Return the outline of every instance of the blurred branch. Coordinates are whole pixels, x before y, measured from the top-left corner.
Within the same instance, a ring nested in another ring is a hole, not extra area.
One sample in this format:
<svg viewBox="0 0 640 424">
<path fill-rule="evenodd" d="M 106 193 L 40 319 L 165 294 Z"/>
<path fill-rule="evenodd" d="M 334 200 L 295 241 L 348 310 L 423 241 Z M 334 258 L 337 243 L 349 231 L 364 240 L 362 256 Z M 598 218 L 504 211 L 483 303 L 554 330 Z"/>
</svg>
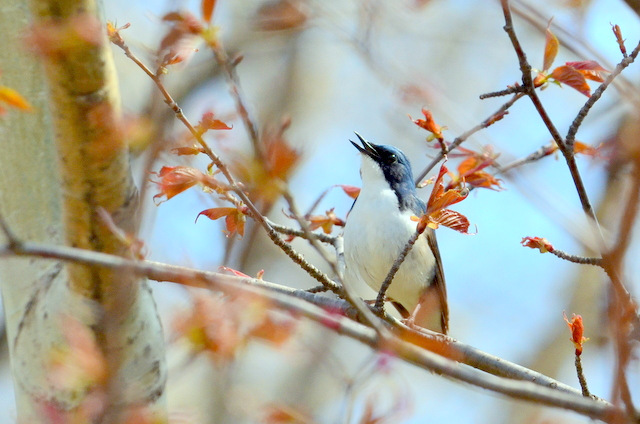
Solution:
<svg viewBox="0 0 640 424">
<path fill-rule="evenodd" d="M 580 392 L 559 382 L 517 365 L 485 353 L 453 339 L 428 331 L 418 332 L 396 324 L 400 332 L 397 337 L 380 339 L 374 330 L 335 313 L 326 311 L 319 306 L 348 313 L 350 307 L 345 301 L 312 294 L 257 279 L 197 270 L 148 261 L 135 261 L 112 255 L 63 246 L 55 246 L 26 242 L 18 242 L 0 249 L 0 256 L 37 256 L 105 267 L 131 273 L 160 281 L 170 281 L 192 286 L 234 292 L 239 290 L 265 297 L 276 307 L 304 316 L 325 326 L 338 333 L 359 341 L 375 349 L 382 349 L 392 353 L 401 360 L 464 382 L 515 398 L 575 411 L 591 417 L 603 420 L 620 415 L 621 411 L 605 401 L 582 397 Z M 447 357 L 440 356 L 419 346 L 425 342 Z M 461 361 L 478 369 L 468 368 L 448 357 Z M 490 372 L 495 375 L 485 374 L 479 370 Z M 403 340 L 412 340 L 415 344 Z"/>
<path fill-rule="evenodd" d="M 236 104 L 236 108 L 240 116 L 248 134 L 254 150 L 259 160 L 264 161 L 265 156 L 264 147 L 260 140 L 258 128 L 256 121 L 251 116 L 243 96 L 239 80 L 236 71 L 236 67 L 242 59 L 240 55 L 231 62 L 219 36 L 214 43 L 207 43 L 213 52 L 216 60 L 225 75 L 232 96 Z"/>
</svg>

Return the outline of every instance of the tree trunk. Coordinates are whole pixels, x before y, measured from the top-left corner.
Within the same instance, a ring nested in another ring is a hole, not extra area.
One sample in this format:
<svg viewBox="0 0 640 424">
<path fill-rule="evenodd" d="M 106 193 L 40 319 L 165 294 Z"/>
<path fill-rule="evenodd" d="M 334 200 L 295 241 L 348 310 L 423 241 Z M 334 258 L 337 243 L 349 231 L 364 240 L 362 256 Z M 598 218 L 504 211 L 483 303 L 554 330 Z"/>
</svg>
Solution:
<svg viewBox="0 0 640 424">
<path fill-rule="evenodd" d="M 61 243 L 90 250 L 120 255 L 130 255 L 126 246 L 112 232 L 96 212 L 102 207 L 121 229 L 136 231 L 137 192 L 131 178 L 127 148 L 121 128 L 117 82 L 104 26 L 94 1 L 33 0 L 28 4 L 11 0 L 0 0 L 0 26 L 5 42 L 0 52 L 0 83 L 17 90 L 35 107 L 32 113 L 10 111 L 0 122 L 1 155 L 0 161 L 0 214 L 19 240 Z M 81 418 L 88 422 L 120 422 L 130 415 L 132 407 L 143 410 L 164 421 L 163 393 L 166 374 L 163 356 L 163 335 L 149 287 L 123 270 L 115 271 L 42 259 L 9 258 L 0 260 L 0 281 L 4 302 L 12 370 L 16 391 L 19 422 L 51 422 L 51 418 Z M 40 60 L 28 53 L 27 45 L 38 52 Z"/>
</svg>

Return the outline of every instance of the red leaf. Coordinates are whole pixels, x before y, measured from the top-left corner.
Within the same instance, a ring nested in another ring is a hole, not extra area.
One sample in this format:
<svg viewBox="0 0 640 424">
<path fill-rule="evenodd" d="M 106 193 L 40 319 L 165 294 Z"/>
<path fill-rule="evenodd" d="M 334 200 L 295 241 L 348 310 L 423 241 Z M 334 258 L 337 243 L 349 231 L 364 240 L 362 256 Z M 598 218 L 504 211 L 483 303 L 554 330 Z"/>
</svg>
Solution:
<svg viewBox="0 0 640 424">
<path fill-rule="evenodd" d="M 545 48 L 544 52 L 543 67 L 543 71 L 547 71 L 551 66 L 556 57 L 558 52 L 559 42 L 557 38 L 551 31 L 547 26 L 546 33 Z"/>
<path fill-rule="evenodd" d="M 356 199 L 358 196 L 360 192 L 360 188 L 358 187 L 353 186 L 349 185 L 338 185 L 348 196 L 354 199 Z"/>
<path fill-rule="evenodd" d="M 524 237 L 521 242 L 524 247 L 528 247 L 534 249 L 539 249 L 540 253 L 553 252 L 554 248 L 551 243 L 544 238 L 536 237 Z"/>
<path fill-rule="evenodd" d="M 427 203 L 427 210 L 426 214 L 430 215 L 453 204 L 457 203 L 465 199 L 468 193 L 460 189 L 454 189 L 444 190 L 443 177 L 449 171 L 443 163 L 440 169 L 439 174 L 435 181 L 433 190 Z"/>
<path fill-rule="evenodd" d="M 203 215 L 207 217 L 212 220 L 216 220 L 220 218 L 236 212 L 238 209 L 231 207 L 220 207 L 216 208 L 212 208 L 201 211 L 196 218 L 196 222 L 200 215 Z"/>
<path fill-rule="evenodd" d="M 216 0 L 202 0 L 201 5 L 201 9 L 203 20 L 208 23 L 210 23 L 213 15 L 214 7 L 215 9 Z"/>
<path fill-rule="evenodd" d="M 579 71 L 587 79 L 603 83 L 604 79 L 601 75 L 602 71 L 607 73 L 611 72 L 601 66 L 595 61 L 591 60 L 589 61 L 566 62 L 566 65 L 571 67 Z"/>
<path fill-rule="evenodd" d="M 583 349 L 583 343 L 589 339 L 584 337 L 584 326 L 582 317 L 579 315 L 573 314 L 571 321 L 570 322 L 565 313 L 563 311 L 563 317 L 569 328 L 571 332 L 571 340 L 574 344 L 575 350 L 575 356 L 581 356 Z"/>
<path fill-rule="evenodd" d="M 550 77 L 561 83 L 563 83 L 575 89 L 590 98 L 590 88 L 583 73 L 568 65 L 564 65 L 554 69 Z"/>
<path fill-rule="evenodd" d="M 236 213 L 228 215 L 225 220 L 227 233 L 227 236 L 230 236 L 237 232 L 241 237 L 244 235 L 244 229 L 246 220 L 245 215 L 236 210 Z"/>
<path fill-rule="evenodd" d="M 444 139 L 443 138 L 442 131 L 443 128 L 437 124 L 433 118 L 432 113 L 428 110 L 423 107 L 421 111 L 425 118 L 426 119 L 418 119 L 414 120 L 410 117 L 415 124 L 431 133 L 433 137 L 430 139 L 436 138 L 440 140 Z"/>
<path fill-rule="evenodd" d="M 468 220 L 462 213 L 448 209 L 442 209 L 429 216 L 429 222 L 427 225 L 431 228 L 436 229 L 440 225 L 441 225 L 462 233 L 468 234 L 469 225 L 470 225 Z"/>
<path fill-rule="evenodd" d="M 343 227 L 346 223 L 336 215 L 333 208 L 332 208 L 323 215 L 317 215 L 306 217 L 306 218 L 310 223 L 309 229 L 314 230 L 322 227 L 324 234 L 329 234 L 333 231 L 333 226 L 335 225 Z"/>
<path fill-rule="evenodd" d="M 160 192 L 153 197 L 154 200 L 163 196 L 166 196 L 165 201 L 168 200 L 200 182 L 203 176 L 201 172 L 194 168 L 182 166 L 170 167 L 163 166 L 158 174 L 152 173 L 160 177 L 160 181 L 151 181 L 159 186 Z"/>
<path fill-rule="evenodd" d="M 599 156 L 600 152 L 599 148 L 602 146 L 594 147 L 593 147 L 579 141 L 575 141 L 574 144 L 574 153 L 577 153 L 589 156 L 595 157 Z"/>
<path fill-rule="evenodd" d="M 208 130 L 228 130 L 233 129 L 225 123 L 219 120 L 214 118 L 214 113 L 210 111 L 204 113 L 201 120 L 199 125 L 201 129 Z"/>
</svg>

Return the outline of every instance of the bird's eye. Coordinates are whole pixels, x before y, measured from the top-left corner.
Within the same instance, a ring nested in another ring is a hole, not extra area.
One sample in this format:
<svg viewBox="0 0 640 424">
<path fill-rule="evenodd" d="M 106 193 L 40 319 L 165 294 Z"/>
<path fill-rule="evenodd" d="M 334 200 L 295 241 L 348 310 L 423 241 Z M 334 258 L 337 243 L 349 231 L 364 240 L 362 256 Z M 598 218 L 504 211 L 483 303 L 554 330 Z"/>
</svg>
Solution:
<svg viewBox="0 0 640 424">
<path fill-rule="evenodd" d="M 388 163 L 393 163 L 397 162 L 397 156 L 395 154 L 391 154 L 393 155 L 390 155 L 388 161 L 390 162 Z"/>
</svg>

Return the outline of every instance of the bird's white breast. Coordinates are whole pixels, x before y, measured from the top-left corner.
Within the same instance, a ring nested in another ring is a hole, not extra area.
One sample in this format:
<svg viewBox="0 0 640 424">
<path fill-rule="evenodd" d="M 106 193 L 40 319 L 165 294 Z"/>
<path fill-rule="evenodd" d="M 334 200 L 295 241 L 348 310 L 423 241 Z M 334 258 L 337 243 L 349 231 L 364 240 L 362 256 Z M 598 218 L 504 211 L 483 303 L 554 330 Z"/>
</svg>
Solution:
<svg viewBox="0 0 640 424">
<path fill-rule="evenodd" d="M 373 167 L 367 169 L 369 159 L 363 161 L 362 177 L 363 181 L 363 188 L 349 215 L 344 229 L 345 277 L 345 284 L 359 280 L 363 281 L 378 292 L 393 263 L 416 230 L 416 222 L 410 219 L 414 214 L 410 211 L 399 212 L 396 194 L 390 189 L 381 172 Z M 419 298 L 433 278 L 435 260 L 424 234 L 418 240 L 401 266 L 386 295 L 400 303 L 411 312 L 418 303 Z M 379 176 L 374 173 L 380 172 Z"/>
</svg>

